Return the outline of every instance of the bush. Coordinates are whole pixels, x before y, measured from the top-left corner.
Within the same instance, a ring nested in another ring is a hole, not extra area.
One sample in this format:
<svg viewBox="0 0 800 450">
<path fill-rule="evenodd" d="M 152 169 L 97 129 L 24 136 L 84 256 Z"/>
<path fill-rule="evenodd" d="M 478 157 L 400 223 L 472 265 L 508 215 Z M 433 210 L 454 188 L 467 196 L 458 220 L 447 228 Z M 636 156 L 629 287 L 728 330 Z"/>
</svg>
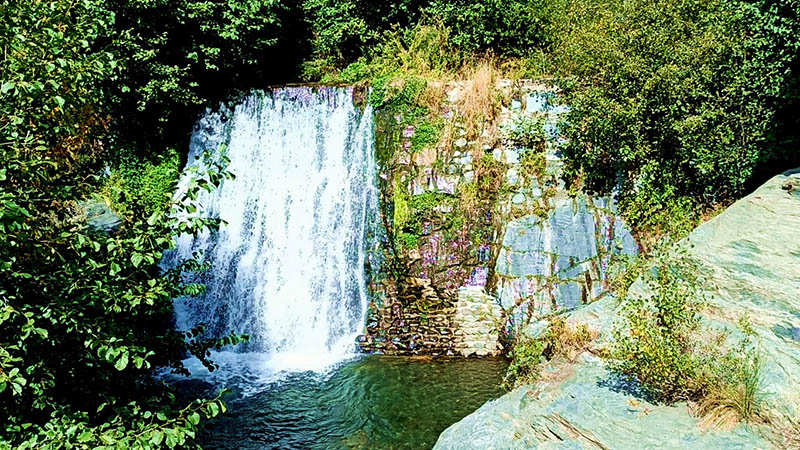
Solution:
<svg viewBox="0 0 800 450">
<path fill-rule="evenodd" d="M 534 383 L 540 377 L 539 370 L 540 364 L 546 361 L 544 354 L 546 344 L 544 340 L 540 339 L 532 339 L 528 338 L 515 343 L 508 355 L 511 361 L 507 369 L 503 384 L 507 388 L 512 388 L 521 385 Z"/>
<path fill-rule="evenodd" d="M 453 30 L 452 41 L 456 46 L 469 52 L 492 50 L 499 54 L 520 56 L 525 54 L 533 47 L 544 45 L 548 41 L 550 23 L 555 12 L 555 3 L 538 0 L 533 1 L 517 0 L 484 0 L 472 1 L 468 0 L 448 1 L 434 0 L 426 10 L 426 14 L 441 20 L 448 27 Z"/>
<path fill-rule="evenodd" d="M 571 106 L 564 128 L 568 174 L 582 177 L 588 189 L 607 193 L 619 188 L 620 195 L 631 200 L 623 205 L 626 214 L 641 213 L 641 218 L 668 222 L 673 211 L 679 211 L 680 221 L 697 206 L 730 201 L 743 193 L 761 161 L 777 158 L 775 142 L 771 139 L 777 105 L 784 101 L 774 97 L 791 81 L 788 68 L 797 55 L 798 35 L 797 5 L 775 8 L 768 2 L 733 2 L 718 0 L 707 2 L 642 1 L 620 2 L 607 0 L 601 3 L 571 0 L 564 19 L 560 20 L 557 41 L 553 46 L 551 68 L 568 79 L 562 85 L 569 90 L 567 103 Z M 658 211 L 666 195 L 667 210 Z"/>
<path fill-rule="evenodd" d="M 695 398 L 703 388 L 695 384 L 699 367 L 695 353 L 697 349 L 693 338 L 700 328 L 700 318 L 699 311 L 703 304 L 699 290 L 698 268 L 686 255 L 670 256 L 663 246 L 654 257 L 654 268 L 644 274 L 647 285 L 653 292 L 652 296 L 627 296 L 622 311 L 623 323 L 614 329 L 615 340 L 612 355 L 615 370 L 636 377 L 654 398 L 668 402 Z"/>
<path fill-rule="evenodd" d="M 304 63 L 303 71 L 305 79 L 319 79 L 330 73 L 336 72 L 366 54 L 381 42 L 384 33 L 393 29 L 404 29 L 416 23 L 421 13 L 421 9 L 425 2 L 417 0 L 402 0 L 398 2 L 372 2 L 361 0 L 304 0 L 303 7 L 313 35 L 312 44 L 313 58 Z"/>
<path fill-rule="evenodd" d="M 678 401 L 695 401 L 699 403 L 698 413 L 706 416 L 706 423 L 725 426 L 744 420 L 754 420 L 758 414 L 762 397 L 761 374 L 761 356 L 755 343 L 752 329 L 745 324 L 739 325 L 745 335 L 738 344 L 731 346 L 728 342 L 729 333 L 718 333 L 702 327 L 700 312 L 705 305 L 701 292 L 702 280 L 698 275 L 700 269 L 684 250 L 675 250 L 669 254 L 666 246 L 661 246 L 653 256 L 653 268 L 642 275 L 653 295 L 647 296 L 628 295 L 623 304 L 621 322 L 616 324 L 613 331 L 614 341 L 611 352 L 611 369 L 635 378 L 655 401 L 670 403 Z"/>
<path fill-rule="evenodd" d="M 518 115 L 502 130 L 509 145 L 516 148 L 544 152 L 547 140 L 546 133 L 544 128 L 545 122 L 545 117 L 540 115 L 535 117 L 524 115 Z"/>
<path fill-rule="evenodd" d="M 539 380 L 541 364 L 558 357 L 573 361 L 577 355 L 587 349 L 590 343 L 596 336 L 585 324 L 579 324 L 571 329 L 563 317 L 555 317 L 551 319 L 547 330 L 538 338 L 523 337 L 513 345 L 508 355 L 511 360 L 504 379 L 504 386 L 509 389 L 520 385 L 533 383 Z"/>
<path fill-rule="evenodd" d="M 157 157 L 155 161 L 141 160 L 134 156 L 123 157 L 117 168 L 113 169 L 102 189 L 103 195 L 107 197 L 112 208 L 123 217 L 130 221 L 136 219 L 140 220 L 148 218 L 155 213 L 164 211 L 170 203 L 175 190 L 180 173 L 180 156 L 173 150 Z"/>
</svg>

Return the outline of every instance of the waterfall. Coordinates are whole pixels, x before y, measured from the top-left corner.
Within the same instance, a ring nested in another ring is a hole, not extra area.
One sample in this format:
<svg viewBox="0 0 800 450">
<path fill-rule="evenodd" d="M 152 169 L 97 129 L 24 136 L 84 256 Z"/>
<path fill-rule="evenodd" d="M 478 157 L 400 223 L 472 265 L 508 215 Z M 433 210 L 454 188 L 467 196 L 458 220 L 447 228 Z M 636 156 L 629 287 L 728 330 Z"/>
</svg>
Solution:
<svg viewBox="0 0 800 450">
<path fill-rule="evenodd" d="M 187 329 L 203 321 L 212 335 L 221 336 L 231 332 L 250 334 L 251 342 L 237 351 L 258 354 L 272 370 L 315 370 L 347 358 L 355 352 L 355 338 L 361 332 L 368 301 L 365 274 L 368 229 L 377 209 L 372 110 L 354 105 L 352 88 L 319 88 L 285 88 L 249 95 L 235 106 L 208 113 L 197 123 L 191 139 L 189 165 L 205 150 L 224 152 L 230 160 L 228 169 L 236 178 L 224 181 L 221 187 L 198 198 L 205 214 L 226 221 L 218 233 L 179 237 L 170 262 L 188 258 L 197 250 L 202 250 L 203 260 L 211 264 L 211 270 L 190 276 L 192 280 L 206 284 L 203 296 L 176 299 L 178 328 Z"/>
</svg>

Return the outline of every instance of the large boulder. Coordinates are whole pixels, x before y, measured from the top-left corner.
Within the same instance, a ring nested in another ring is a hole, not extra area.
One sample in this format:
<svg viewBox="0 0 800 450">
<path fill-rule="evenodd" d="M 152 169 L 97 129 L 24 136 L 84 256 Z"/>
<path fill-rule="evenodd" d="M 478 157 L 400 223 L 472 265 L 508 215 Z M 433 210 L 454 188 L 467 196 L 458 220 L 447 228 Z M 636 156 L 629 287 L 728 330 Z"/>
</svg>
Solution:
<svg viewBox="0 0 800 450">
<path fill-rule="evenodd" d="M 653 404 L 645 400 L 634 384 L 609 372 L 601 359 L 586 352 L 574 362 L 556 362 L 547 367 L 539 384 L 521 387 L 489 403 L 443 432 L 435 449 L 595 448 L 768 448 L 787 443 L 775 431 L 765 426 L 739 426 L 729 431 L 705 428 L 684 403 L 671 406 Z M 741 316 L 748 316 L 760 340 L 765 358 L 763 384 L 768 395 L 766 402 L 774 417 L 798 417 L 800 398 L 800 169 L 778 176 L 692 232 L 687 239 L 690 254 L 700 263 L 709 280 L 708 291 L 711 307 L 705 319 L 709 326 L 733 327 Z M 568 321 L 585 323 L 600 332 L 599 345 L 606 343 L 620 304 L 615 298 L 606 297 L 571 312 Z M 647 295 L 644 284 L 639 281 L 631 289 Z"/>
</svg>

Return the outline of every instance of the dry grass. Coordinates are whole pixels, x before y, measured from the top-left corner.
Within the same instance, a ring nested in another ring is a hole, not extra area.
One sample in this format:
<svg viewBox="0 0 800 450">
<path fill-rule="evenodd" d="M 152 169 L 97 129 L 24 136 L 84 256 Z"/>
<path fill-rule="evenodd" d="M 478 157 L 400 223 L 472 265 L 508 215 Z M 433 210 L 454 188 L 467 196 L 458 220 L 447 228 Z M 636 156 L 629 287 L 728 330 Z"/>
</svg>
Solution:
<svg viewBox="0 0 800 450">
<path fill-rule="evenodd" d="M 553 356 L 560 356 L 565 358 L 570 361 L 574 361 L 577 356 L 588 349 L 591 342 L 597 337 L 598 333 L 589 329 L 586 324 L 577 324 L 574 328 L 569 326 L 564 318 L 558 317 L 551 321 L 548 333 Z"/>
<path fill-rule="evenodd" d="M 446 97 L 447 99 L 445 84 L 440 82 L 433 82 L 429 81 L 416 99 L 416 103 L 421 106 L 428 108 L 432 112 L 437 115 L 443 113 L 446 105 Z"/>
<path fill-rule="evenodd" d="M 493 123 L 498 111 L 497 93 L 495 84 L 497 77 L 497 70 L 492 60 L 486 59 L 480 61 L 474 65 L 467 66 L 462 69 L 460 76 L 466 87 L 459 99 L 457 107 L 460 116 L 463 120 L 468 139 L 477 139 L 484 131 L 491 132 L 490 128 Z"/>
</svg>

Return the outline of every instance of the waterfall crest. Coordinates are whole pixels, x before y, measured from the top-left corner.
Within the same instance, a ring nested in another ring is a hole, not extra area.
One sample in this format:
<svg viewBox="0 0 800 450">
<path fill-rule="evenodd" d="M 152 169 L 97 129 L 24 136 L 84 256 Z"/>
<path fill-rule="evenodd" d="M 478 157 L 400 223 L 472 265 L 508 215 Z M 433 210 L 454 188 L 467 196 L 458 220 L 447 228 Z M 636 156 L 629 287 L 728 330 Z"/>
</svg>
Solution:
<svg viewBox="0 0 800 450">
<path fill-rule="evenodd" d="M 377 212 L 376 169 L 373 146 L 373 121 L 371 107 L 360 108 L 354 105 L 352 88 L 281 88 L 266 94 L 252 93 L 235 106 L 206 114 L 196 125 L 190 144 L 189 165 L 205 150 L 224 152 L 231 161 L 227 169 L 236 176 L 211 193 L 202 193 L 199 201 L 208 217 L 219 217 L 226 222 L 217 235 L 205 233 L 195 238 L 181 235 L 171 261 L 183 259 L 202 249 L 204 260 L 211 263 L 211 270 L 193 276 L 193 280 L 207 284 L 204 296 L 176 300 L 178 327 L 185 329 L 203 321 L 213 335 L 220 336 L 233 332 L 250 334 L 252 341 L 239 351 L 254 352 L 273 370 L 317 370 L 353 355 L 355 339 L 362 329 L 368 301 L 365 276 L 368 227 Z"/>
</svg>

